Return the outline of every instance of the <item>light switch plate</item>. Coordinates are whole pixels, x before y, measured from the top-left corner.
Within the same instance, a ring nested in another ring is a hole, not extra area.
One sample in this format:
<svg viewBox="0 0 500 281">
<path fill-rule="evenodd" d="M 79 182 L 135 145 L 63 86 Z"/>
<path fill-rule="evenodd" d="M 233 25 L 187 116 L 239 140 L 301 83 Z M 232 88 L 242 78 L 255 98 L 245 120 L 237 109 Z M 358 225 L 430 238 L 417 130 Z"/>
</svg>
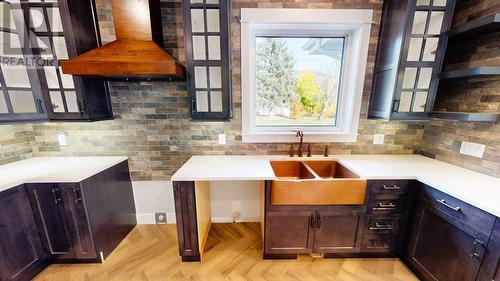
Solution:
<svg viewBox="0 0 500 281">
<path fill-rule="evenodd" d="M 64 134 L 58 134 L 57 137 L 58 137 L 58 141 L 60 146 L 66 146 L 67 144 L 66 135 Z"/>
<path fill-rule="evenodd" d="M 475 143 L 464 141 L 462 141 L 460 149 L 460 153 L 465 155 L 474 156 L 472 157 L 482 158 L 484 154 L 485 148 L 486 146 L 482 144 Z"/>
<path fill-rule="evenodd" d="M 225 145 L 226 143 L 226 135 L 224 134 L 219 134 L 218 137 L 220 146 L 221 145 Z"/>
<path fill-rule="evenodd" d="M 375 134 L 373 140 L 373 144 L 384 144 L 385 135 L 383 134 Z"/>
</svg>

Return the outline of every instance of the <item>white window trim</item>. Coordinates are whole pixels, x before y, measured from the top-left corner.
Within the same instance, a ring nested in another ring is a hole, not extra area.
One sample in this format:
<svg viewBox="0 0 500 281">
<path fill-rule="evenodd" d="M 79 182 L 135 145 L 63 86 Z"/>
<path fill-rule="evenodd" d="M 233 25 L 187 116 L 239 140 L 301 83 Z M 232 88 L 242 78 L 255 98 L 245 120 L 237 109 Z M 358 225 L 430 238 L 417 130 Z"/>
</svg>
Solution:
<svg viewBox="0 0 500 281">
<path fill-rule="evenodd" d="M 241 63 L 242 85 L 242 138 L 244 143 L 273 142 L 292 142 L 297 140 L 293 131 L 301 130 L 305 132 L 304 140 L 308 142 L 356 142 L 365 78 L 373 11 L 361 9 L 302 9 L 242 8 L 241 13 Z M 344 58 L 344 67 L 341 85 L 341 94 L 339 102 L 339 114 L 336 127 L 279 127 L 264 128 L 255 126 L 254 111 L 255 63 L 255 36 L 262 35 L 279 35 L 304 35 L 347 36 L 346 48 Z"/>
</svg>

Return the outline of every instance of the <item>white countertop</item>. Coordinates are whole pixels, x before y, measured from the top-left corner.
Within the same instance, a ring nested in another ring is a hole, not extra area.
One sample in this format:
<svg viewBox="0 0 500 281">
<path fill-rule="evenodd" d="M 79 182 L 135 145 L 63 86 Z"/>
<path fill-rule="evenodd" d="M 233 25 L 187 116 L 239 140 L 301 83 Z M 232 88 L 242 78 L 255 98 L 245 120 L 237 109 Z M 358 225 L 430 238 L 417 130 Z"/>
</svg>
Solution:
<svg viewBox="0 0 500 281">
<path fill-rule="evenodd" d="M 0 191 L 8 189 L 24 183 L 42 183 L 79 182 L 85 179 L 111 167 L 123 161 L 127 160 L 127 157 L 104 156 L 102 157 L 37 157 L 6 164 L 0 166 Z"/>
<path fill-rule="evenodd" d="M 415 179 L 494 215 L 500 218 L 500 179 L 476 172 L 427 157 L 416 155 L 358 155 L 303 158 L 290 158 L 286 156 L 269 156 L 194 156 L 181 167 L 172 177 L 172 181 L 224 181 L 247 180 L 271 180 L 276 178 L 268 160 L 336 160 L 363 178 L 370 179 Z"/>
</svg>

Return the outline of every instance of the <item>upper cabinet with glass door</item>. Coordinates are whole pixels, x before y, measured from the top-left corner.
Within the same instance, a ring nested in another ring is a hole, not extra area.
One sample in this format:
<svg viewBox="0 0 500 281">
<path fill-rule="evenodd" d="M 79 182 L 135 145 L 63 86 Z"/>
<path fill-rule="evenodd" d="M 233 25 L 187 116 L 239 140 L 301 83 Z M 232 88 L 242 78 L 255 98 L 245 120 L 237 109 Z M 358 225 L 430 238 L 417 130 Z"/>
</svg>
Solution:
<svg viewBox="0 0 500 281">
<path fill-rule="evenodd" d="M 455 0 L 389 0 L 384 2 L 384 10 L 377 54 L 377 58 L 374 81 L 369 110 L 369 117 L 389 120 L 393 119 L 400 120 L 420 120 L 428 118 L 428 113 L 432 110 L 439 79 L 437 75 L 441 69 L 447 41 L 447 32 L 450 27 L 455 4 Z"/>
<path fill-rule="evenodd" d="M 68 0 L 49 0 L 41 1 L 30 0 L 21 2 L 29 32 L 29 39 L 33 50 L 45 63 L 39 67 L 38 72 L 50 120 L 98 120 L 112 117 L 111 106 L 106 82 L 98 80 L 71 76 L 63 73 L 60 66 L 60 61 L 83 53 L 99 46 L 99 37 L 95 12 L 94 1 Z"/>
<path fill-rule="evenodd" d="M 223 121 L 231 118 L 231 82 L 229 25 L 229 0 L 182 0 L 185 29 L 186 61 L 188 76 L 188 86 L 191 108 L 191 113 L 193 120 L 218 120 Z"/>
<path fill-rule="evenodd" d="M 22 44 L 20 40 L 25 39 L 24 21 L 19 4 L 12 4 L 6 1 L 0 1 L 0 54 L 1 58 L 0 65 L 0 122 L 13 121 L 21 121 L 46 119 L 46 117 L 42 94 L 36 73 L 36 66 L 27 44 Z"/>
</svg>

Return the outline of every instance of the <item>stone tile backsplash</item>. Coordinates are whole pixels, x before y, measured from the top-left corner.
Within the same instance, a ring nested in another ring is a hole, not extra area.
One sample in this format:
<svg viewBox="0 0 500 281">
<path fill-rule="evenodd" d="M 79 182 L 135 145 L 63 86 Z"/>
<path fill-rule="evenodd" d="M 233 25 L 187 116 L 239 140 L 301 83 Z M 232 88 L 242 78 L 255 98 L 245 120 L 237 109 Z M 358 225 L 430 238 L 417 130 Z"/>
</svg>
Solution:
<svg viewBox="0 0 500 281">
<path fill-rule="evenodd" d="M 53 122 L 20 125 L 0 125 L 0 164 L 33 156 L 72 155 L 127 155 L 130 159 L 132 178 L 136 180 L 167 180 L 192 155 L 288 154 L 290 144 L 244 144 L 241 140 L 240 30 L 237 19 L 241 8 L 249 7 L 322 8 L 365 8 L 374 10 L 374 22 L 372 29 L 358 141 L 354 143 L 329 143 L 330 154 L 404 154 L 421 153 L 489 174 L 498 176 L 500 161 L 498 154 L 499 144 L 494 141 L 489 141 L 485 159 L 479 160 L 457 157 L 457 145 L 461 139 L 484 141 L 493 138 L 500 139 L 499 126 L 495 124 L 490 126 L 478 124 L 474 125 L 435 120 L 429 123 L 415 122 L 391 122 L 372 120 L 366 118 L 372 79 L 382 4 L 383 0 L 342 0 L 336 1 L 312 0 L 255 1 L 237 0 L 232 2 L 232 46 L 234 118 L 228 122 L 190 122 L 186 84 L 182 82 L 170 83 L 111 83 L 111 91 L 115 120 L 90 123 Z M 162 1 L 162 8 L 165 48 L 182 62 L 184 58 L 183 26 L 179 0 L 169 2 Z M 110 0 L 96 0 L 103 42 L 111 42 L 114 38 Z M 385 145 L 372 145 L 374 134 L 385 134 Z M 58 146 L 57 133 L 66 133 L 68 146 Z M 219 145 L 217 136 L 220 132 L 227 134 L 227 145 Z M 313 154 L 322 154 L 325 144 L 313 144 Z M 473 133 L 480 132 L 480 139 Z"/>
</svg>

